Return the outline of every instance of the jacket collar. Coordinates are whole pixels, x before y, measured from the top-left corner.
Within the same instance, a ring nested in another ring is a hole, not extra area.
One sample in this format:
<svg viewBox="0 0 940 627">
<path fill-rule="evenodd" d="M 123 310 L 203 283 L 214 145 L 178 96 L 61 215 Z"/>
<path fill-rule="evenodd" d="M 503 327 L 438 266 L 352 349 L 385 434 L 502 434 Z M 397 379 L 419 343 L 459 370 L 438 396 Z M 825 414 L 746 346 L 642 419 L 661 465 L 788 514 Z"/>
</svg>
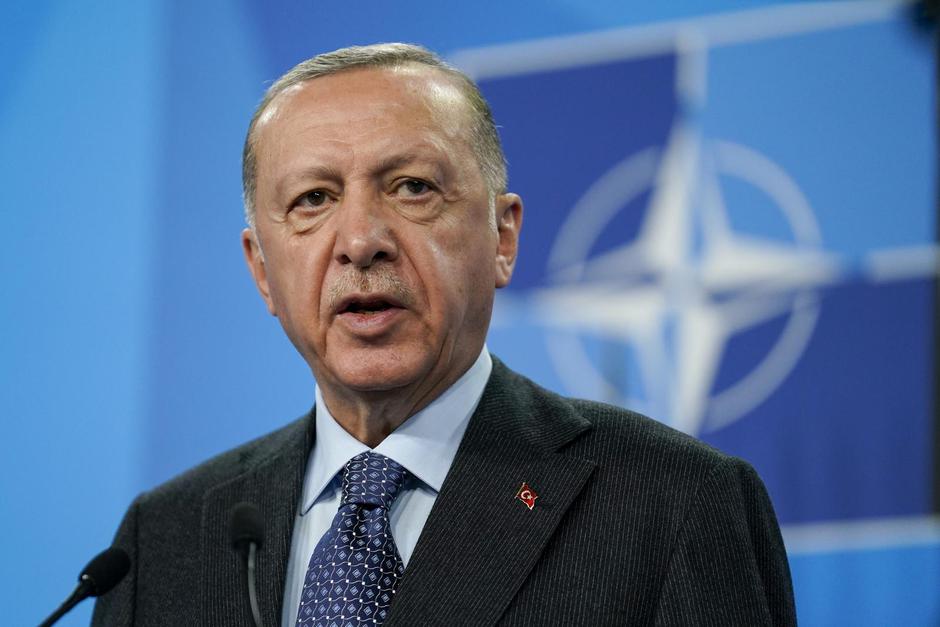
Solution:
<svg viewBox="0 0 940 627">
<path fill-rule="evenodd" d="M 561 449 L 590 428 L 590 424 L 566 401 L 513 372 L 493 357 L 493 371 L 418 542 L 386 624 L 446 624 L 455 616 L 474 616 L 475 624 L 495 623 L 527 577 L 565 512 L 586 484 L 595 466 L 594 462 L 564 455 Z M 204 498 L 202 556 L 205 606 L 201 624 L 225 626 L 250 623 L 242 560 L 231 547 L 229 524 L 232 509 L 242 501 L 258 505 L 267 526 L 257 562 L 259 604 L 264 624 L 280 625 L 287 562 L 306 463 L 316 435 L 313 411 L 269 437 L 240 462 L 244 469 L 235 478 L 209 489 Z M 524 481 L 538 496 L 531 510 L 516 495 Z M 453 593 L 441 594 L 443 583 Z"/>
<path fill-rule="evenodd" d="M 532 569 L 565 512 L 585 485 L 595 466 L 594 462 L 564 455 L 560 450 L 591 426 L 565 399 L 550 393 L 511 371 L 495 357 L 493 372 L 414 551 L 386 625 L 423 624 L 447 624 L 456 616 L 473 616 L 474 624 L 492 624 L 498 620 Z M 517 495 L 524 481 L 538 496 L 531 510 Z"/>
</svg>

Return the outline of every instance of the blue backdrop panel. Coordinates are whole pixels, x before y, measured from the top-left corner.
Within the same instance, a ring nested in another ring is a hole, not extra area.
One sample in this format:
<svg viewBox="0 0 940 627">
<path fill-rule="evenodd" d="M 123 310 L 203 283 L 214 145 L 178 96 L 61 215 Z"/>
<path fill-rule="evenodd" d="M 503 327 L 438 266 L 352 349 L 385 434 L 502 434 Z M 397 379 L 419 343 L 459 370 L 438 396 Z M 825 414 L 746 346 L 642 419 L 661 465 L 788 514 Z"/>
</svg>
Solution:
<svg viewBox="0 0 940 627">
<path fill-rule="evenodd" d="M 791 555 L 790 562 L 796 595 L 799 601 L 798 610 L 800 624 L 816 626 L 863 625 L 916 625 L 926 627 L 936 625 L 940 610 L 940 545 L 935 543 L 844 551 L 824 551 L 814 554 Z"/>
<path fill-rule="evenodd" d="M 607 34 L 459 52 L 454 58 L 477 76 L 503 130 L 513 189 L 526 199 L 527 219 L 518 273 L 499 301 L 489 344 L 514 366 L 561 391 L 636 407 L 754 463 L 768 484 L 782 523 L 792 526 L 799 614 L 805 624 L 933 624 L 937 618 L 936 593 L 919 583 L 940 577 L 935 521 L 932 539 L 911 547 L 901 524 L 881 535 L 881 549 L 802 548 L 816 526 L 841 525 L 845 536 L 872 520 L 931 520 L 936 458 L 935 352 L 937 249 L 934 195 L 933 72 L 928 43 L 902 14 L 804 13 L 798 21 L 784 9 L 766 22 L 728 19 L 625 33 L 621 42 Z"/>
<path fill-rule="evenodd" d="M 929 514 L 932 488 L 934 266 L 933 142 L 925 131 L 930 119 L 930 70 L 906 20 L 888 17 L 862 24 L 825 17 L 804 22 L 797 32 L 738 32 L 734 41 L 708 45 L 721 37 L 721 24 L 702 24 L 692 49 L 679 33 L 663 32 L 642 51 L 625 44 L 602 59 L 571 60 L 570 49 L 590 49 L 591 40 L 458 54 L 475 71 L 503 129 L 513 188 L 526 199 L 528 211 L 521 260 L 492 342 L 516 367 L 536 372 L 560 389 L 605 400 L 641 402 L 656 416 L 756 464 L 767 482 L 784 523 Z M 918 254 L 926 249 L 925 263 L 913 268 L 897 262 L 899 275 L 871 272 L 875 254 Z M 656 155 L 643 183 L 630 187 L 631 168 L 648 154 Z M 792 355 L 768 386 L 757 376 L 786 351 Z M 711 380 L 697 381 L 683 370 L 691 359 L 699 369 L 713 368 Z M 886 93 L 911 90 L 919 96 L 889 108 Z M 658 239 L 656 223 L 674 219 L 671 240 Z M 585 365 L 579 378 L 566 370 L 580 350 Z M 582 256 L 558 254 L 559 242 L 581 246 Z M 677 154 L 687 162 L 680 181 L 672 178 Z M 555 367 L 535 366 L 531 355 L 542 353 Z M 752 400 L 729 412 L 731 394 Z M 722 341 L 717 345 L 694 336 L 708 330 Z M 560 343 L 558 333 L 574 336 L 546 354 L 542 346 Z M 667 196 L 683 185 L 693 188 L 676 200 Z M 645 307 L 654 314 L 628 321 Z M 688 405 L 670 403 L 676 397 L 693 399 Z M 686 74 L 706 88 L 691 89 Z M 819 72 L 797 71 L 813 62 Z M 733 266 L 750 263 L 752 275 Z"/>
<path fill-rule="evenodd" d="M 788 3 L 718 0 L 712 3 L 549 0 L 541 3 L 434 3 L 412 0 L 379 9 L 371 3 L 171 1 L 84 5 L 50 1 L 7 5 L 0 20 L 0 147 L 7 283 L 0 309 L 0 399 L 6 432 L 0 462 L 7 555 L 1 567 L 6 624 L 34 624 L 68 592 L 83 561 L 107 543 L 132 497 L 216 452 L 277 427 L 308 409 L 314 395 L 310 372 L 262 306 L 241 258 L 240 150 L 248 118 L 269 81 L 303 58 L 344 45 L 415 40 L 441 52 L 478 77 L 503 129 L 512 186 L 526 200 L 521 259 L 511 288 L 500 292 L 488 345 L 513 366 L 561 392 L 629 405 L 752 461 L 764 475 L 784 524 L 802 624 L 933 625 L 940 619 L 940 524 L 929 516 L 935 409 L 936 239 L 933 51 L 928 37 L 911 27 L 910 8 L 889 2 Z M 90 604 L 61 624 L 88 624 Z"/>
<path fill-rule="evenodd" d="M 4 294 L 0 302 L 0 414 L 4 431 L 0 451 L 0 514 L 4 556 L 0 563 L 2 624 L 35 625 L 73 588 L 79 570 L 94 552 L 110 543 L 114 526 L 143 482 L 140 463 L 146 422 L 142 421 L 149 384 L 147 338 L 153 304 L 148 286 L 153 215 L 151 202 L 159 144 L 156 129 L 160 98 L 153 79 L 159 75 L 159 13 L 146 3 L 95 7 L 69 3 L 18 3 L 0 18 L 3 84 L 0 88 L 0 150 L 4 245 L 0 247 L 0 262 L 5 270 Z"/>
</svg>

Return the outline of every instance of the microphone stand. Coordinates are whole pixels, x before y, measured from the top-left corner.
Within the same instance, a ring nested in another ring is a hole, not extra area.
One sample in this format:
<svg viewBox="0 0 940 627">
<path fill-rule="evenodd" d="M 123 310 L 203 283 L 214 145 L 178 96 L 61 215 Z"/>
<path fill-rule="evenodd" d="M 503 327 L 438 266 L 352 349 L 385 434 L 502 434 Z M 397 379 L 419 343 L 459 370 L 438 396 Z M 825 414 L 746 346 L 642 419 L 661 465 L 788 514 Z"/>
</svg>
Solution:
<svg viewBox="0 0 940 627">
<path fill-rule="evenodd" d="M 110 591 L 125 577 L 129 570 L 130 564 L 129 556 L 123 549 L 112 546 L 95 556 L 85 567 L 78 578 L 79 584 L 57 610 L 41 623 L 39 627 L 50 627 L 77 604 L 89 596 L 100 596 Z"/>
<path fill-rule="evenodd" d="M 83 576 L 76 587 L 67 599 L 61 604 L 59 608 L 41 623 L 38 627 L 50 627 L 80 602 L 92 594 L 94 587 L 91 581 L 85 576 Z"/>
<path fill-rule="evenodd" d="M 262 542 L 264 532 L 262 515 L 255 505 L 243 502 L 236 505 L 232 510 L 230 527 L 231 531 L 232 545 L 239 555 L 241 563 L 244 569 L 243 590 L 247 587 L 250 610 L 255 627 L 262 627 L 261 614 L 259 608 L 256 582 L 257 556 L 258 549 Z"/>
<path fill-rule="evenodd" d="M 250 542 L 248 548 L 246 575 L 249 601 L 252 615 L 256 627 L 261 627 L 262 623 L 259 609 L 256 585 L 256 560 L 257 544 L 254 542 Z"/>
</svg>

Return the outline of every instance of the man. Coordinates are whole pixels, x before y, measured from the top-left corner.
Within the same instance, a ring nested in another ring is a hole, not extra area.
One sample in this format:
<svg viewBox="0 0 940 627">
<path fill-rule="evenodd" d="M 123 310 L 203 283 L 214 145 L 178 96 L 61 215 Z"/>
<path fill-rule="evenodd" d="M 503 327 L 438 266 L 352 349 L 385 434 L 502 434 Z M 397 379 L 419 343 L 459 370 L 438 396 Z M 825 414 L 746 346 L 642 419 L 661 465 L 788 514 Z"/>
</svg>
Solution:
<svg viewBox="0 0 940 627">
<path fill-rule="evenodd" d="M 259 605 L 265 625 L 713 624 L 728 625 L 791 624 L 795 621 L 788 566 L 774 515 L 762 483 L 750 467 L 658 423 L 619 408 L 558 397 L 504 367 L 484 346 L 495 290 L 508 284 L 514 270 L 523 202 L 507 191 L 504 161 L 490 111 L 472 82 L 420 47 L 393 44 L 339 50 L 301 63 L 272 86 L 250 124 L 244 155 L 244 187 L 248 224 L 242 238 L 246 259 L 265 303 L 310 367 L 318 383 L 312 415 L 209 462 L 136 499 L 115 540 L 129 551 L 134 565 L 127 579 L 97 603 L 95 625 L 249 625 L 241 562 L 228 541 L 229 512 L 240 501 L 255 503 L 265 517 L 265 536 L 258 558 Z"/>
</svg>

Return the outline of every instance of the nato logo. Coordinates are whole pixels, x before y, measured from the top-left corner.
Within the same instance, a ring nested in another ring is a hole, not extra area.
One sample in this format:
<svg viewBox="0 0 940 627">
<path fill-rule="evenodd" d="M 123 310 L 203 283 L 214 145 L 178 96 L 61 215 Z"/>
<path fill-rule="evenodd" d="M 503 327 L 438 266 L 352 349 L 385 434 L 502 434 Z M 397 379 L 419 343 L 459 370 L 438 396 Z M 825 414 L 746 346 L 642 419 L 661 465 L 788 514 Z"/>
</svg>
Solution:
<svg viewBox="0 0 940 627">
<path fill-rule="evenodd" d="M 868 119 L 881 113 L 848 95 L 843 100 L 861 111 L 827 111 L 817 103 L 834 97 L 822 86 L 806 86 L 779 64 L 823 54 L 835 72 L 856 59 L 835 57 L 825 48 L 841 38 L 856 51 L 860 40 L 900 26 L 890 8 L 873 5 L 864 11 L 794 7 L 652 27 L 462 52 L 453 60 L 472 74 L 492 104 L 510 164 L 510 187 L 522 195 L 526 208 L 520 261 L 511 288 L 499 295 L 490 343 L 514 365 L 568 394 L 623 404 L 753 459 L 802 446 L 802 437 L 828 438 L 849 428 L 858 446 L 866 449 L 902 423 L 913 437 L 929 437 L 932 396 L 932 291 L 938 263 L 929 167 L 905 171 L 903 186 L 921 188 L 904 196 L 883 166 L 874 173 L 865 158 L 838 147 L 845 124 L 867 130 L 870 150 L 891 152 L 913 162 L 932 160 L 931 146 L 897 141 L 898 128 L 872 129 Z M 904 498 L 885 488 L 886 499 L 873 506 L 895 514 L 926 509 L 926 501 L 909 490 Z M 793 495 L 792 519 L 848 515 L 853 505 L 824 512 L 805 494 Z M 928 450 L 901 469 L 886 459 L 895 474 L 915 476 L 923 486 L 930 460 Z M 850 481 L 844 477 L 820 488 L 820 501 L 833 492 Z M 862 193 L 850 187 L 873 187 L 864 177 L 884 177 L 880 191 Z M 892 407 L 906 414 L 889 427 L 883 417 Z M 834 419 L 833 399 L 850 390 Z"/>
</svg>

